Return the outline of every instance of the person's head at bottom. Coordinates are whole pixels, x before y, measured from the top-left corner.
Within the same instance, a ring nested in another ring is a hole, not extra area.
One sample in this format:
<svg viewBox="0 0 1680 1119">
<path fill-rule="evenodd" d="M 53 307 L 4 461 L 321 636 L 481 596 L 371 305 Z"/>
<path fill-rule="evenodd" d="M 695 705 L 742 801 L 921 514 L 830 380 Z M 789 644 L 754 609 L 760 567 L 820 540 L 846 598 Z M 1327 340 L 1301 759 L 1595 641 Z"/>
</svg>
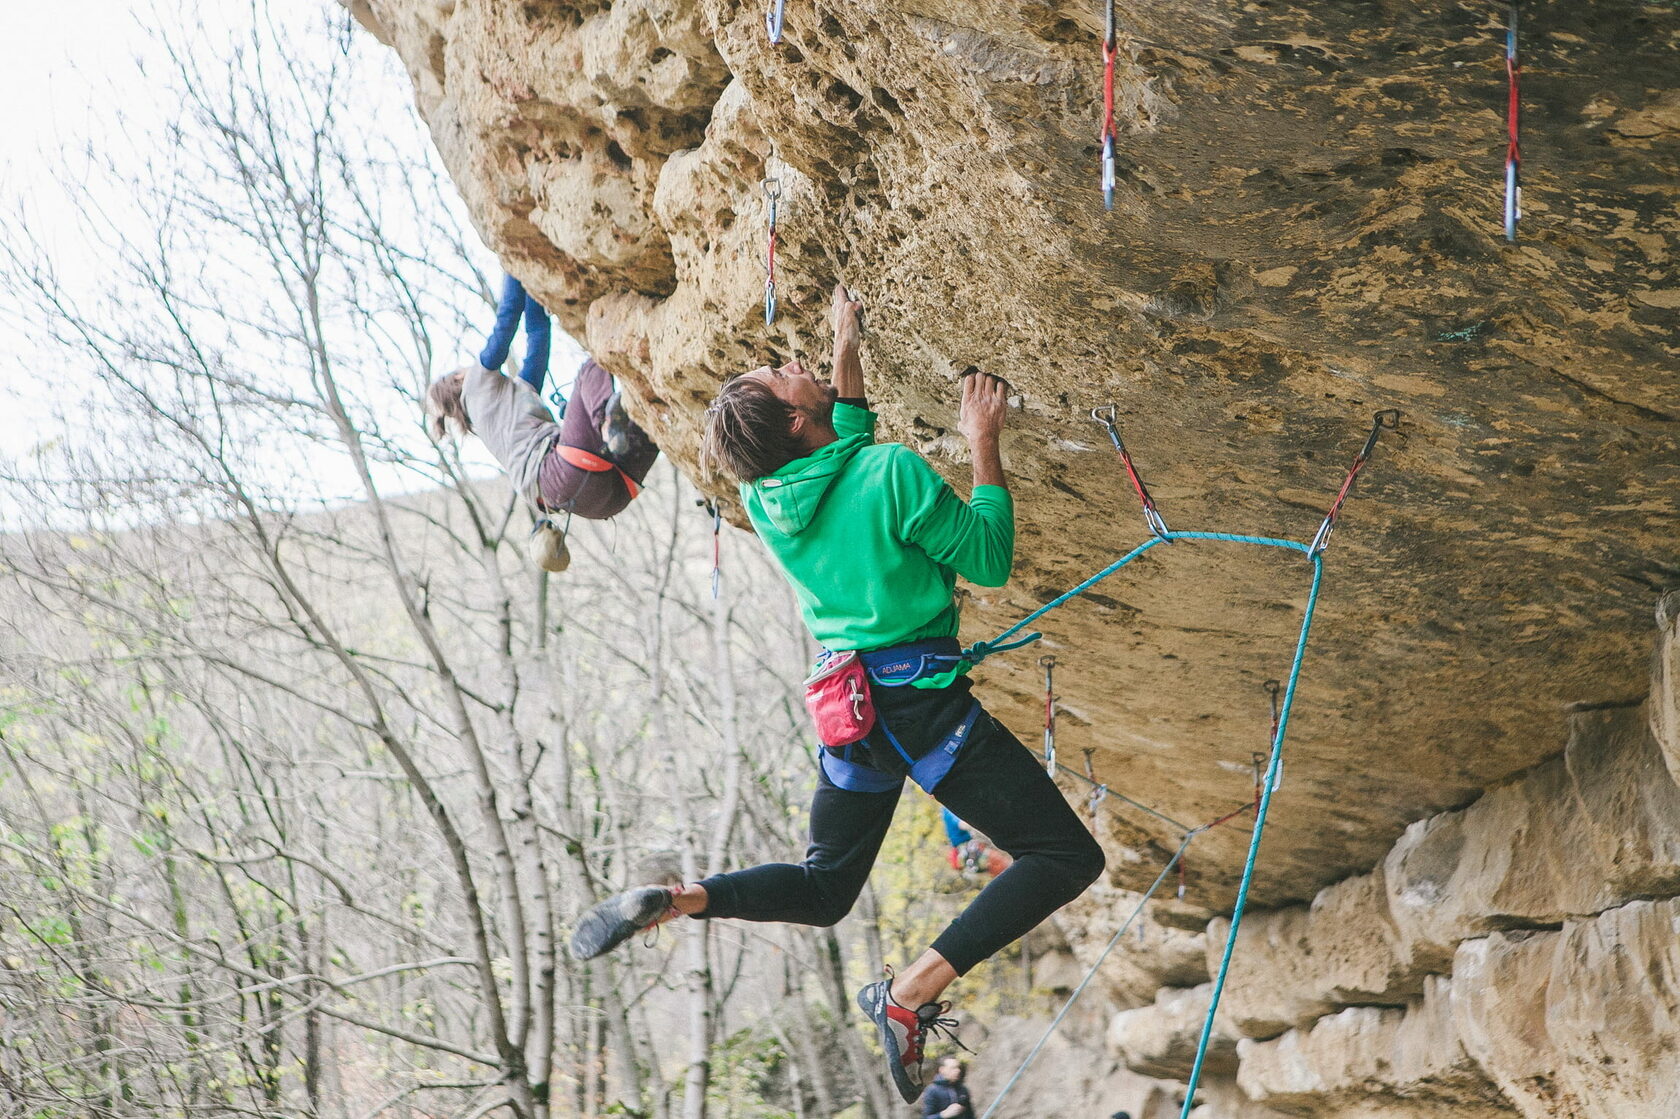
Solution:
<svg viewBox="0 0 1680 1119">
<path fill-rule="evenodd" d="M 1131 1119 L 1130 1113 L 1126 1111 L 1122 1110 L 1114 1113 L 1109 1119 Z"/>
<path fill-rule="evenodd" d="M 959 1081 L 963 1078 L 965 1071 L 965 1064 L 954 1055 L 948 1055 L 940 1060 L 937 1068 L 938 1076 L 948 1082 L 954 1083 Z"/>
</svg>

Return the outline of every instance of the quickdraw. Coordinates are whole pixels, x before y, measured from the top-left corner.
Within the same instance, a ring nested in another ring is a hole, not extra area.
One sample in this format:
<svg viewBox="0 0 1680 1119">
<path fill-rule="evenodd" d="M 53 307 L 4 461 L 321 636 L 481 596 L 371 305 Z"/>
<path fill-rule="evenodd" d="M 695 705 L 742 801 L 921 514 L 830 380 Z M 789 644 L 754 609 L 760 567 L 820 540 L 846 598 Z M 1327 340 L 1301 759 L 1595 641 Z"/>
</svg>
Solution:
<svg viewBox="0 0 1680 1119">
<path fill-rule="evenodd" d="M 1105 37 L 1103 47 L 1104 74 L 1103 81 L 1103 120 L 1101 136 L 1101 185 L 1105 211 L 1112 211 L 1115 183 L 1115 155 L 1114 88 L 1117 39 L 1114 0 L 1107 0 L 1105 20 Z"/>
<path fill-rule="evenodd" d="M 721 579 L 721 505 L 708 499 L 700 498 L 695 503 L 703 508 L 712 521 L 712 564 L 710 582 L 712 598 L 715 602 L 719 598 Z"/>
<path fill-rule="evenodd" d="M 785 20 L 785 0 L 772 0 L 770 5 L 765 14 L 765 24 L 769 42 L 772 46 L 780 44 Z"/>
<path fill-rule="evenodd" d="M 1518 19 L 1517 8 L 1513 3 L 1508 10 L 1508 23 L 1506 39 L 1506 59 L 1508 82 L 1508 141 L 1506 157 L 1504 221 L 1507 241 L 1515 242 L 1520 210 L 1519 82 L 1520 67 L 1517 52 L 1517 37 Z"/>
<path fill-rule="evenodd" d="M 1111 404 L 1091 409 L 1091 417 L 1105 428 L 1114 447 L 1122 460 L 1127 474 L 1137 492 L 1143 507 L 1146 524 L 1152 534 L 1164 542 L 1171 543 L 1171 537 L 1167 526 L 1154 501 L 1137 471 L 1120 435 L 1117 423 L 1117 405 Z"/>
<path fill-rule="evenodd" d="M 1092 761 L 1094 748 L 1085 748 L 1083 752 L 1084 760 L 1085 779 L 1092 787 L 1088 797 L 1087 808 L 1090 826 L 1094 835 L 1097 831 L 1098 811 L 1110 792 L 1106 784 L 1099 782 L 1096 778 Z"/>
<path fill-rule="evenodd" d="M 1384 409 L 1373 414 L 1372 427 L 1363 446 L 1357 454 L 1347 475 L 1327 514 L 1316 533 L 1309 547 L 1311 556 L 1320 554 L 1327 548 L 1344 503 L 1351 490 L 1358 475 L 1374 448 L 1383 429 L 1397 430 L 1401 413 L 1396 409 Z"/>
<path fill-rule="evenodd" d="M 1269 693 L 1271 712 L 1271 727 L 1269 743 L 1274 747 L 1276 743 L 1279 729 L 1281 684 L 1277 679 L 1266 680 L 1262 687 Z M 1271 786 L 1271 791 L 1276 793 L 1281 787 L 1283 776 L 1283 762 L 1281 758 Z M 1260 787 L 1257 767 L 1256 772 L 1256 801 L 1258 802 Z M 1255 755 L 1257 760 L 1260 755 Z"/>
<path fill-rule="evenodd" d="M 1047 655 L 1039 658 L 1038 664 L 1044 669 L 1045 693 L 1043 747 L 1047 773 L 1054 779 L 1056 773 L 1055 726 L 1055 697 L 1053 687 L 1053 675 L 1056 659 L 1053 655 Z M 1089 766 L 1089 756 L 1087 752 L 1087 766 Z"/>
<path fill-rule="evenodd" d="M 773 325 L 777 308 L 775 268 L 779 209 L 781 190 L 779 179 L 767 178 L 761 184 L 766 198 L 767 208 L 768 236 L 766 262 L 766 277 L 764 297 L 764 316 L 766 325 Z"/>
</svg>

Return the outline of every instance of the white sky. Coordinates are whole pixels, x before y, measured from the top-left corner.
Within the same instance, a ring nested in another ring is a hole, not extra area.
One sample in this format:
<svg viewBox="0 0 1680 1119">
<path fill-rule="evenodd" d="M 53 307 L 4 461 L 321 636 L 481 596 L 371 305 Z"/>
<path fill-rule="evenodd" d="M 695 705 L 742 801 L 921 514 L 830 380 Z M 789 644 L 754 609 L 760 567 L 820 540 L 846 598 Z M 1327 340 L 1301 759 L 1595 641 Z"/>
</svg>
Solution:
<svg viewBox="0 0 1680 1119">
<path fill-rule="evenodd" d="M 189 0 L 156 0 L 156 4 L 103 0 L 0 0 L 0 41 L 12 47 L 0 72 L 0 243 L 14 240 L 5 231 L 26 226 L 30 239 L 44 246 L 68 289 L 99 289 L 106 264 L 89 245 L 68 192 L 105 181 L 78 171 L 93 154 L 140 175 L 159 153 L 163 130 L 177 110 L 170 94 L 171 71 L 162 43 L 178 40 L 184 28 L 203 22 L 219 33 L 234 32 L 251 18 L 251 9 L 239 2 L 194 3 Z M 48 385 L 62 406 L 64 382 L 51 376 L 61 360 L 44 341 L 42 325 L 22 319 L 18 302 L 0 291 L 0 418 L 0 461 L 26 458 L 62 434 L 62 407 L 49 406 Z M 373 113 L 412 113 L 412 91 L 393 58 L 388 67 L 359 67 L 357 77 L 369 87 L 355 94 Z M 333 0 L 275 0 L 273 7 L 285 19 L 318 26 L 324 13 L 339 11 Z M 553 369 L 563 391 L 583 352 L 574 342 L 556 331 Z M 83 201 L 116 223 L 133 201 L 117 192 L 112 197 L 84 197 Z M 0 529 L 19 526 L 17 513 L 0 493 Z M 471 293 L 463 293 L 463 307 L 488 326 L 489 311 L 478 311 Z M 477 351 L 478 339 L 466 338 L 460 360 Z M 482 267 L 493 275 L 496 263 L 486 250 Z M 306 371 L 297 371 L 297 385 L 307 388 Z M 327 36 L 321 35 L 322 50 L 334 49 Z M 436 158 L 427 146 L 415 158 Z M 360 33 L 375 52 L 384 50 Z M 490 474 L 487 458 L 475 459 Z M 323 491 L 340 488 L 323 480 Z"/>
</svg>

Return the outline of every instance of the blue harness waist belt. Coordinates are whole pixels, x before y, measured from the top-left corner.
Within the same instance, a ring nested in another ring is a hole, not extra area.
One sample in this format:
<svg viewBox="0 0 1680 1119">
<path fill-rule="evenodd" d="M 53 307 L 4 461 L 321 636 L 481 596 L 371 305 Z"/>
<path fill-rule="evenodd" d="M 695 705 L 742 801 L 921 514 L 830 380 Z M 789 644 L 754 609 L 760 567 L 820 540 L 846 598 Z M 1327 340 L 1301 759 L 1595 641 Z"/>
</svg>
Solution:
<svg viewBox="0 0 1680 1119">
<path fill-rule="evenodd" d="M 873 684 L 885 687 L 902 687 L 935 673 L 947 671 L 962 660 L 961 647 L 955 638 L 938 638 L 859 654 Z M 972 701 L 963 717 L 920 759 L 913 762 L 877 708 L 877 726 L 909 768 L 909 775 L 923 790 L 931 793 L 950 770 L 982 710 L 978 701 Z M 830 783 L 845 791 L 884 792 L 899 789 L 903 778 L 852 761 L 855 744 L 837 750 L 819 748 L 819 762 Z"/>
<path fill-rule="evenodd" d="M 887 687 L 906 686 L 929 675 L 949 671 L 963 661 L 961 644 L 953 637 L 931 639 L 870 651 L 861 651 L 858 655 L 868 672 L 872 682 Z"/>
</svg>

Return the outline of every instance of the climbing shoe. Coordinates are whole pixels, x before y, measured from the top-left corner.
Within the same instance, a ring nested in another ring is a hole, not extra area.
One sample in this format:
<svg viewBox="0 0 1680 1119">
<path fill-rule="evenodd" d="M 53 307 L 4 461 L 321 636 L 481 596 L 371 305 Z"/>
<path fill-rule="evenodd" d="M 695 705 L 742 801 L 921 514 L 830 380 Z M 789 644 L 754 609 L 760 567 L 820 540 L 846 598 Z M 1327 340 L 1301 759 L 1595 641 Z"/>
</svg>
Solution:
<svg viewBox="0 0 1680 1119">
<path fill-rule="evenodd" d="M 673 905 L 674 891 L 664 887 L 647 886 L 631 889 L 615 895 L 591 908 L 580 919 L 570 941 L 571 956 L 579 960 L 587 960 L 608 952 L 641 931 L 654 925 Z"/>
<path fill-rule="evenodd" d="M 615 391 L 608 400 L 601 425 L 601 435 L 608 451 L 616 460 L 628 456 L 632 448 L 632 438 L 633 422 L 624 408 L 620 392 Z"/>
<path fill-rule="evenodd" d="M 857 1004 L 876 1026 L 892 1082 L 906 1103 L 915 1103 L 924 1088 L 923 1062 L 925 1041 L 930 1030 L 938 1030 L 954 1040 L 955 1018 L 942 1017 L 950 1008 L 950 1002 L 926 1003 L 913 1011 L 893 1001 L 891 993 L 892 975 L 867 985 L 858 992 Z"/>
</svg>

